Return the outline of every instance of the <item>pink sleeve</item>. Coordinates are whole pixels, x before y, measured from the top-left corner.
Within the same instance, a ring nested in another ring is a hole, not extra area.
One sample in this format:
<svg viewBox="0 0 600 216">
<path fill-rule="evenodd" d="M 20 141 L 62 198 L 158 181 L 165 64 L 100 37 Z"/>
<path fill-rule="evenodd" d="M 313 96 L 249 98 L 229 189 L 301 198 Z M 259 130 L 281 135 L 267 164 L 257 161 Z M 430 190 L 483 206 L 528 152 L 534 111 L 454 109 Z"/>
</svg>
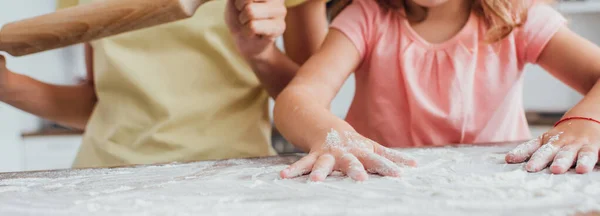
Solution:
<svg viewBox="0 0 600 216">
<path fill-rule="evenodd" d="M 340 31 L 354 44 L 360 55 L 361 59 L 363 59 L 368 49 L 368 45 L 371 40 L 371 37 L 373 29 L 374 18 L 379 9 L 378 5 L 376 4 L 374 0 L 355 0 L 350 4 L 332 21 L 331 27 Z"/>
<path fill-rule="evenodd" d="M 538 58 L 547 44 L 557 31 L 564 25 L 566 21 L 564 17 L 550 6 L 546 4 L 535 4 L 529 9 L 527 19 L 524 25 L 519 31 L 516 38 L 521 62 L 528 63 L 537 63 Z"/>
</svg>

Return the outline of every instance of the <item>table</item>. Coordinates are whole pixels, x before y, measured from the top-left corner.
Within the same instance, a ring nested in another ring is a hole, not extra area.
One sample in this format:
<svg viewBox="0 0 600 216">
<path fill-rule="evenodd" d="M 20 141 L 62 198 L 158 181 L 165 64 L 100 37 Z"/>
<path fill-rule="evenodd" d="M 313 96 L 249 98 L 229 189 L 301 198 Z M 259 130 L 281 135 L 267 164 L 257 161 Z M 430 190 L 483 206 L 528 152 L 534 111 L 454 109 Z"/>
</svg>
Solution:
<svg viewBox="0 0 600 216">
<path fill-rule="evenodd" d="M 309 182 L 306 176 L 285 181 L 279 178 L 278 172 L 298 159 L 302 155 L 287 155 L 275 157 L 142 166 L 117 168 L 69 170 L 0 174 L 0 215 L 328 215 L 573 215 L 600 211 L 600 173 L 597 168 L 592 174 L 580 175 L 570 172 L 564 175 L 551 175 L 548 170 L 538 173 L 527 173 L 523 168 L 523 164 L 504 164 L 504 154 L 515 145 L 496 145 L 474 146 L 462 145 L 438 148 L 403 150 L 417 158 L 420 164 L 417 168 L 403 168 L 404 174 L 399 178 L 372 176 L 365 182 L 355 182 L 337 173 L 322 183 Z"/>
</svg>

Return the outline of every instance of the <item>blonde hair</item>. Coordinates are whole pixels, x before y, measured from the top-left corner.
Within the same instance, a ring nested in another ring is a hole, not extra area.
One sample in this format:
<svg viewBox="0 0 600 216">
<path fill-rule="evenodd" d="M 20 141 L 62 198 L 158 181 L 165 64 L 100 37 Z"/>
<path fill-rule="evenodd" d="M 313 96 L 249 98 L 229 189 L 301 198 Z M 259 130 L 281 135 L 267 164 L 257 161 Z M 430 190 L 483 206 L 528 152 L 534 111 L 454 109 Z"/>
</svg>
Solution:
<svg viewBox="0 0 600 216">
<path fill-rule="evenodd" d="M 503 39 L 516 29 L 524 24 L 527 18 L 527 11 L 532 0 L 473 0 L 472 11 L 484 19 L 488 27 L 487 34 L 485 40 L 491 43 L 499 41 Z M 419 21 L 425 20 L 426 16 L 420 17 L 411 16 L 411 11 L 406 11 L 408 0 L 374 0 L 382 9 L 394 12 L 401 12 L 398 14 L 405 16 L 409 19 Z M 347 6 L 351 4 L 352 0 L 339 0 L 334 3 L 330 9 L 330 14 L 333 19 Z M 423 11 L 427 11 L 424 7 Z"/>
</svg>

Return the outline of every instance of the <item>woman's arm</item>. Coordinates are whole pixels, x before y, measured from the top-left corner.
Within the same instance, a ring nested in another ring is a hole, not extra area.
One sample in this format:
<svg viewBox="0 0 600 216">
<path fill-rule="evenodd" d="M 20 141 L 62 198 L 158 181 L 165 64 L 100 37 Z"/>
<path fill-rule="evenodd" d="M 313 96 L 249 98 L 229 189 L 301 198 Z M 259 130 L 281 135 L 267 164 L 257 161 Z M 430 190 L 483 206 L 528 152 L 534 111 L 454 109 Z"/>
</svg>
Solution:
<svg viewBox="0 0 600 216">
<path fill-rule="evenodd" d="M 584 99 L 565 114 L 564 118 L 573 117 L 586 117 L 600 120 L 600 63 L 600 48 L 596 45 L 579 36 L 563 26 L 553 37 L 542 52 L 537 63 L 554 76 L 577 91 L 585 95 Z M 525 144 L 508 154 L 506 160 L 512 163 L 520 163 L 531 157 L 526 167 L 529 171 L 536 172 L 541 170 L 552 162 L 551 171 L 557 174 L 566 172 L 577 161 L 576 172 L 581 173 L 586 173 L 592 170 L 598 160 L 598 155 L 600 148 L 600 124 L 591 121 L 581 120 L 572 120 L 560 124 L 539 138 Z"/>
<path fill-rule="evenodd" d="M 12 106 L 32 114 L 58 123 L 67 126 L 79 129 L 84 129 L 95 105 L 96 101 L 96 97 L 95 92 L 91 78 L 93 74 L 91 67 L 87 66 L 87 75 L 89 80 L 84 83 L 72 86 L 66 86 L 47 84 L 23 75 L 12 72 L 6 67 L 3 56 L 0 61 L 0 77 L 5 77 L 5 81 L 0 87 L 0 101 L 4 102 Z M 91 54 L 89 45 L 86 45 L 86 55 Z M 86 57 L 87 63 L 90 65 L 91 58 Z"/>
<path fill-rule="evenodd" d="M 330 113 L 329 108 L 331 102 L 351 72 L 356 69 L 361 61 L 359 53 L 350 40 L 343 34 L 336 30 L 331 30 L 320 50 L 303 65 L 294 79 L 277 99 L 274 112 L 275 123 L 283 136 L 299 148 L 310 152 L 307 156 L 281 172 L 282 178 L 291 178 L 311 172 L 311 180 L 321 181 L 335 169 L 339 169 L 355 180 L 367 180 L 367 174 L 365 169 L 373 173 L 389 176 L 397 176 L 401 173 L 395 162 L 416 165 L 414 161 L 405 157 L 398 152 L 386 148 L 357 133 L 350 124 Z"/>
</svg>

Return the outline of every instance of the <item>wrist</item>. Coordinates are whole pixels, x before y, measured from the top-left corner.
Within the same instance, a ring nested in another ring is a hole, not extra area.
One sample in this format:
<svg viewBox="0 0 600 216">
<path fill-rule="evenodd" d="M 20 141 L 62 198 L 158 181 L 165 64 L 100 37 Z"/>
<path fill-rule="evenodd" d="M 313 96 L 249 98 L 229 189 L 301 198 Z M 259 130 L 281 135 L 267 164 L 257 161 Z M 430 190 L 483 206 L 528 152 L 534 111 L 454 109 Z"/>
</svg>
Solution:
<svg viewBox="0 0 600 216">
<path fill-rule="evenodd" d="M 277 70 L 276 68 L 280 68 L 280 63 L 285 61 L 286 55 L 281 52 L 277 47 L 273 45 L 267 48 L 259 54 L 249 56 L 245 56 L 246 61 L 249 63 L 255 73 L 260 74 L 270 73 Z"/>
<path fill-rule="evenodd" d="M 6 100 L 14 91 L 15 84 L 15 79 L 18 79 L 18 74 L 8 71 L 1 73 L 0 76 L 0 101 L 6 101 Z"/>
<path fill-rule="evenodd" d="M 268 64 L 274 62 L 277 57 L 284 54 L 278 49 L 274 43 L 272 43 L 264 48 L 261 52 L 257 53 L 253 53 L 243 54 L 244 58 L 251 63 L 256 64 Z"/>
</svg>

